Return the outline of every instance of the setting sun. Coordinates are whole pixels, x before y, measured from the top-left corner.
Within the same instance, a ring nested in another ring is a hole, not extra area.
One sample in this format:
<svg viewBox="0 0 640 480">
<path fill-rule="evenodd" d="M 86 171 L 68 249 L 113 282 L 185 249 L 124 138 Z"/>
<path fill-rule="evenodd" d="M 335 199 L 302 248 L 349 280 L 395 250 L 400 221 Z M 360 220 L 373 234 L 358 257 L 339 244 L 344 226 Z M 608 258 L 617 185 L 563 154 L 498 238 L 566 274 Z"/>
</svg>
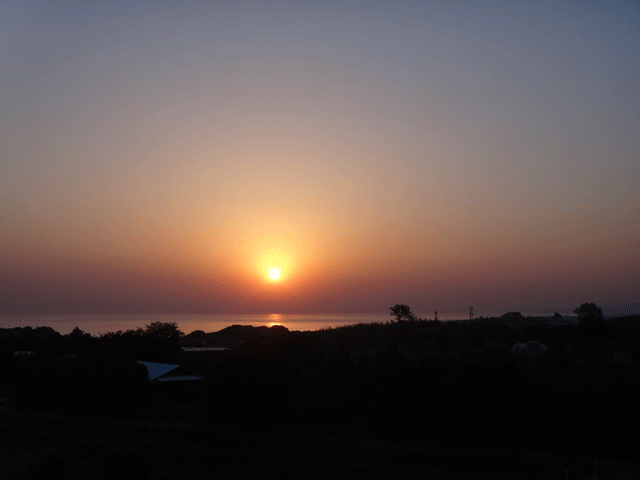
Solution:
<svg viewBox="0 0 640 480">
<path fill-rule="evenodd" d="M 256 271 L 263 279 L 268 284 L 282 283 L 283 279 L 291 280 L 292 264 L 290 255 L 285 248 L 275 246 L 265 249 L 263 249 L 256 264 Z"/>
<path fill-rule="evenodd" d="M 280 277 L 280 269 L 276 267 L 274 267 L 269 270 L 269 277 L 274 280 L 279 279 Z"/>
</svg>

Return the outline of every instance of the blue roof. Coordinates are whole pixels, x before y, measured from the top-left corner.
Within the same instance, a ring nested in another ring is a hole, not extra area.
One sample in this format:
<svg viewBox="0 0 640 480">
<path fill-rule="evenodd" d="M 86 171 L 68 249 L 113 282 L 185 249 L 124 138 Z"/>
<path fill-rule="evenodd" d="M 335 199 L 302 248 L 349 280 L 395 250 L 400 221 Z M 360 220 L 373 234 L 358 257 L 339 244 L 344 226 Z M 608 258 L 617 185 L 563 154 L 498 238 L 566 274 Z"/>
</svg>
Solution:
<svg viewBox="0 0 640 480">
<path fill-rule="evenodd" d="M 157 363 L 151 362 L 137 361 L 146 367 L 148 372 L 148 377 L 150 381 L 157 379 L 161 382 L 167 381 L 186 380 L 200 380 L 202 377 L 196 374 L 185 374 L 163 377 L 165 375 L 180 367 L 180 365 Z"/>
<path fill-rule="evenodd" d="M 150 362 L 138 361 L 146 367 L 148 372 L 149 380 L 153 380 L 179 367 L 179 365 L 166 364 Z"/>
</svg>

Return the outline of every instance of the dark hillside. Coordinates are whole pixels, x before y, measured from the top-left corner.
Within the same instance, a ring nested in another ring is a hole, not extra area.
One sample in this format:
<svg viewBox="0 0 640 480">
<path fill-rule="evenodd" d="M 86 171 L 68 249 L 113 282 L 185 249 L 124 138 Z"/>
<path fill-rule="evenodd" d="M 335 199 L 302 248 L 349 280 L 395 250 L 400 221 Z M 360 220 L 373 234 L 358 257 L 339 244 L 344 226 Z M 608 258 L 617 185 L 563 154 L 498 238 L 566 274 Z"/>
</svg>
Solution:
<svg viewBox="0 0 640 480">
<path fill-rule="evenodd" d="M 635 411 L 640 403 L 639 317 L 584 322 L 567 326 L 551 326 L 543 321 L 513 325 L 500 319 L 454 322 L 419 321 L 382 324 L 364 324 L 310 332 L 290 331 L 283 327 L 233 326 L 216 333 L 194 332 L 186 336 L 170 325 L 93 337 L 78 330 L 64 336 L 47 330 L 45 335 L 35 335 L 33 331 L 0 330 L 1 391 L 19 409 L 159 422 L 188 421 L 201 427 L 269 431 L 279 435 L 323 435 L 339 438 L 365 437 L 385 441 L 434 444 L 449 448 L 485 448 L 546 452 L 553 454 L 634 460 L 634 444 L 618 432 L 640 429 Z M 175 363 L 205 378 L 198 382 L 164 388 L 146 379 L 139 358 Z M 514 344 L 537 346 L 538 356 L 529 357 L 514 354 Z M 200 349 L 181 351 L 180 346 Z"/>
</svg>

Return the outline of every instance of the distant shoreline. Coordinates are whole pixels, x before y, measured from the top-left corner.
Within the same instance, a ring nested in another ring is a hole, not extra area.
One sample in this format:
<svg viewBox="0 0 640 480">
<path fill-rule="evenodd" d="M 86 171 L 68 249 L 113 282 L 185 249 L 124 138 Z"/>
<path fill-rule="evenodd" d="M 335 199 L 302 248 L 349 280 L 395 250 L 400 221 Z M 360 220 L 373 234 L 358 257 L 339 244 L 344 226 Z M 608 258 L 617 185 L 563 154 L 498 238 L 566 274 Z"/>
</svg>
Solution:
<svg viewBox="0 0 640 480">
<path fill-rule="evenodd" d="M 269 326 L 278 324 L 286 327 L 292 331 L 313 331 L 361 323 L 384 323 L 394 321 L 390 315 L 382 313 L 380 314 L 245 314 L 241 315 L 223 314 L 83 314 L 57 315 L 8 315 L 0 316 L 0 328 L 33 327 L 49 326 L 64 335 L 70 333 L 76 326 L 85 332 L 95 336 L 121 330 L 137 329 L 154 322 L 175 322 L 183 333 L 187 334 L 198 329 L 207 332 L 216 332 L 233 325 Z M 438 320 L 445 322 L 469 322 L 469 317 L 461 318 L 458 314 L 450 316 L 438 313 Z M 531 318 L 548 318 L 541 312 L 524 312 L 523 316 Z M 427 321 L 433 319 L 433 313 L 430 315 L 416 314 Z M 474 315 L 474 320 L 482 318 L 498 318 L 485 315 Z"/>
</svg>

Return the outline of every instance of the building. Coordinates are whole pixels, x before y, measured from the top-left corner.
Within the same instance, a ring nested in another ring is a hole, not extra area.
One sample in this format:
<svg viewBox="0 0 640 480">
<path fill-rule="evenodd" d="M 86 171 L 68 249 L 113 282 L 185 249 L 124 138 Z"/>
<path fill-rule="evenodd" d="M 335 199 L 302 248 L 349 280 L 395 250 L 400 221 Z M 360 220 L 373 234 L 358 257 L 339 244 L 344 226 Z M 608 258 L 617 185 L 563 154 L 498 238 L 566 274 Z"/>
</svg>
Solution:
<svg viewBox="0 0 640 480">
<path fill-rule="evenodd" d="M 513 345 L 511 349 L 511 352 L 514 356 L 522 358 L 538 359 L 545 353 L 547 349 L 546 345 L 541 344 L 538 342 L 532 340 L 525 344 L 518 343 Z"/>
<path fill-rule="evenodd" d="M 203 377 L 179 365 L 168 364 L 149 362 L 138 361 L 138 363 L 144 365 L 148 372 L 148 377 L 150 381 L 164 382 L 183 381 L 189 381 L 202 380 Z"/>
</svg>

